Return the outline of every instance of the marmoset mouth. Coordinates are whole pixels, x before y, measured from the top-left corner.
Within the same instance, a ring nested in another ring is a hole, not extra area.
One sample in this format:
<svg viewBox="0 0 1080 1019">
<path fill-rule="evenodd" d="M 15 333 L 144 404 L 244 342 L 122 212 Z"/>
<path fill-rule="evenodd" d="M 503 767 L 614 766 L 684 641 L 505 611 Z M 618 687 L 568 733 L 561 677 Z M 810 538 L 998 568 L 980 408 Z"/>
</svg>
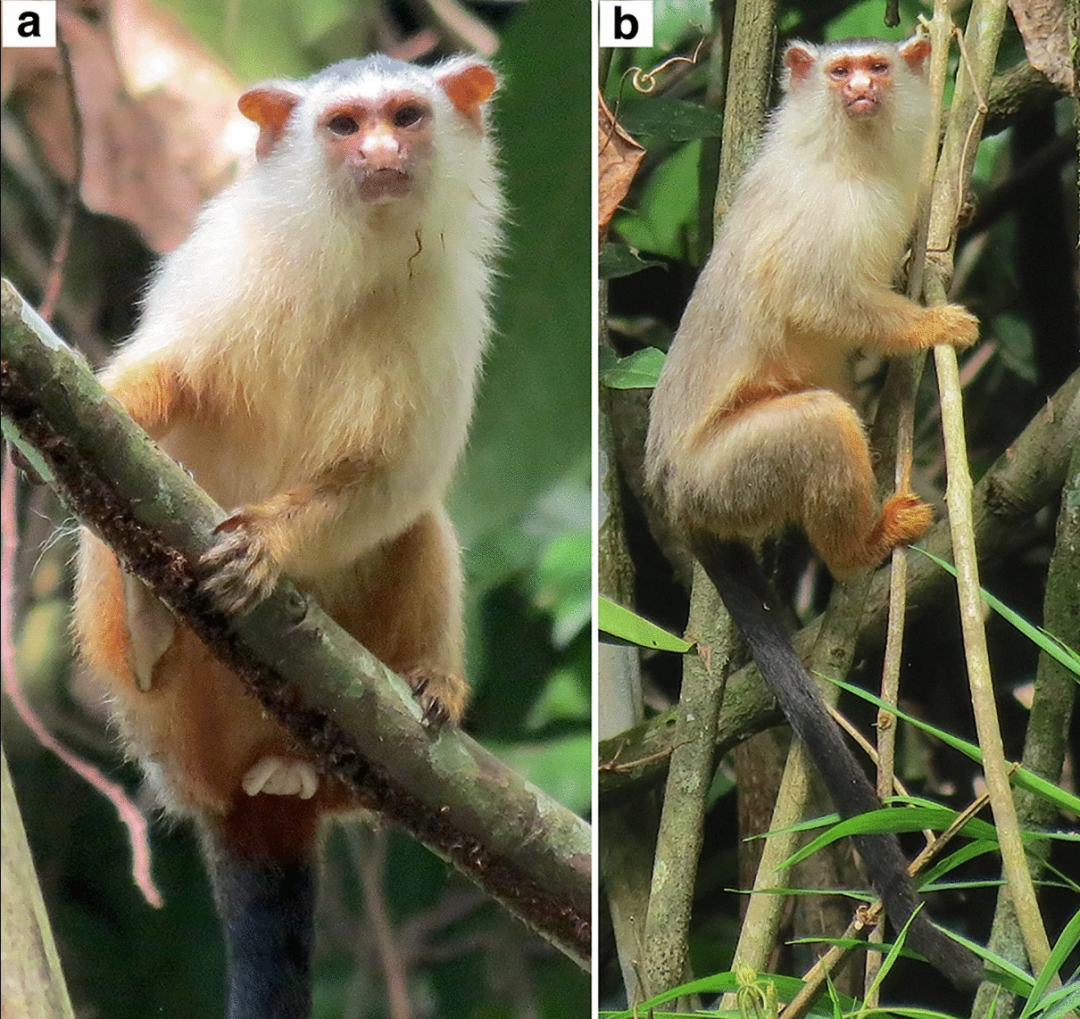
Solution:
<svg viewBox="0 0 1080 1019">
<path fill-rule="evenodd" d="M 878 104 L 876 99 L 870 96 L 861 96 L 847 102 L 846 108 L 849 115 L 857 117 L 871 116 L 876 112 Z"/>
<path fill-rule="evenodd" d="M 366 202 L 380 202 L 405 196 L 410 192 L 413 181 L 412 174 L 402 170 L 386 168 L 365 170 L 356 174 L 359 197 Z"/>
</svg>

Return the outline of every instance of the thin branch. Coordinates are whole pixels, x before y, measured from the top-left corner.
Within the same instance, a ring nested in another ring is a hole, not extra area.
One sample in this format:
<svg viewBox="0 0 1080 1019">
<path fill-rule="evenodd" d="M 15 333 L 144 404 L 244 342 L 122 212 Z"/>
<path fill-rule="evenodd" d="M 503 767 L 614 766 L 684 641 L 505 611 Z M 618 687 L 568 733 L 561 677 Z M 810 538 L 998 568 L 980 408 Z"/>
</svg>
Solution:
<svg viewBox="0 0 1080 1019">
<path fill-rule="evenodd" d="M 16 505 L 16 470 L 7 447 L 3 457 L 3 480 L 0 489 L 0 518 L 2 535 L 0 549 L 0 660 L 3 666 L 3 687 L 16 713 L 42 747 L 49 751 L 112 803 L 128 833 L 132 851 L 132 877 L 143 897 L 152 907 L 161 908 L 164 902 L 152 876 L 147 820 L 120 785 L 111 781 L 97 768 L 70 750 L 53 735 L 37 716 L 22 689 L 15 652 L 14 627 L 15 617 L 14 578 L 18 536 Z"/>
<path fill-rule="evenodd" d="M 835 707 L 829 706 L 829 713 L 837 724 L 860 748 L 870 759 L 875 766 L 880 766 L 879 753 L 869 741 L 853 723 Z M 908 790 L 900 778 L 893 774 L 890 787 L 883 791 L 879 789 L 878 794 L 881 799 L 894 795 L 909 796 Z M 924 829 L 923 834 L 928 843 L 933 842 L 933 835 L 931 829 Z"/>
<path fill-rule="evenodd" d="M 51 322 L 60 295 L 82 183 L 84 171 L 83 122 L 77 96 L 70 51 L 64 38 L 62 27 L 59 22 L 56 28 L 58 53 L 61 65 L 69 111 L 73 156 L 73 176 L 68 185 L 58 227 L 56 239 L 50 262 L 50 270 L 43 292 L 39 313 L 46 322 Z"/>
<path fill-rule="evenodd" d="M 926 245 L 930 214 L 930 204 L 941 122 L 941 106 L 947 72 L 952 23 L 947 0 L 935 0 L 934 16 L 930 26 L 931 50 L 928 83 L 931 100 L 931 116 L 920 172 L 920 199 L 907 284 L 908 296 L 916 299 L 921 295 L 926 259 Z M 894 481 L 896 491 L 909 491 L 914 441 L 916 395 L 925 363 L 925 352 L 917 352 L 890 366 L 890 381 L 897 405 Z M 880 696 L 887 705 L 896 705 L 899 695 L 899 681 L 907 603 L 907 556 L 905 547 L 896 547 L 890 557 L 889 608 Z M 876 786 L 879 797 L 890 795 L 893 783 L 897 717 L 885 707 L 877 715 L 878 753 Z M 876 1007 L 877 984 L 876 977 L 881 960 L 877 952 L 867 956 L 864 980 L 867 1007 Z M 870 933 L 870 941 L 879 942 L 883 939 L 883 925 L 877 925 Z"/>
<path fill-rule="evenodd" d="M 499 36 L 490 29 L 484 21 L 476 16 L 458 0 L 421 0 L 415 6 L 427 14 L 453 49 L 471 51 L 486 57 L 494 56 L 499 46 Z"/>
<path fill-rule="evenodd" d="M 588 824 L 526 782 L 463 733 L 450 727 L 435 735 L 420 724 L 420 712 L 405 683 L 357 643 L 311 600 L 286 581 L 249 614 L 229 621 L 216 612 L 203 590 L 194 566 L 212 543 L 214 526 L 226 516 L 177 464 L 164 455 L 101 389 L 89 371 L 4 280 L 2 294 L 2 393 L 4 414 L 70 509 L 84 518 L 142 580 L 246 683 L 249 690 L 323 768 L 352 786 L 361 802 L 396 822 L 450 862 L 582 967 L 590 965 L 591 835 Z"/>
<path fill-rule="evenodd" d="M 1035 972 L 1041 970 L 1051 953 L 1023 846 L 1003 751 L 983 622 L 972 501 L 972 484 L 968 464 L 960 382 L 956 351 L 944 345 L 934 348 L 948 475 L 946 495 L 960 603 L 961 626 L 977 733 L 1009 891 L 1014 900 L 1029 959 Z M 925 292 L 929 304 L 945 303 L 955 242 L 957 213 L 970 177 L 987 106 L 982 97 L 988 93 L 1007 9 L 1006 0 L 975 0 L 970 11 L 962 47 L 961 65 L 934 190 L 929 247 L 941 255 L 939 264 L 928 275 Z"/>
<path fill-rule="evenodd" d="M 388 841 L 388 831 L 384 829 L 374 831 L 354 825 L 346 831 L 352 862 L 360 878 L 363 895 L 363 914 L 371 930 L 379 958 L 386 988 L 389 1019 L 412 1019 L 413 1014 L 408 993 L 407 967 L 389 915 L 384 890 Z"/>
<path fill-rule="evenodd" d="M 660 993 L 686 979 L 689 962 L 688 940 L 698 860 L 703 839 L 705 801 L 711 779 L 720 707 L 724 694 L 724 677 L 732 645 L 733 627 L 713 585 L 699 565 L 695 564 L 688 630 L 704 642 L 704 653 L 685 659 L 673 751 L 660 821 L 645 929 L 641 977 L 646 997 Z M 737 182 L 756 147 L 763 127 L 771 78 L 775 30 L 775 0 L 737 4 L 732 32 L 722 147 L 714 216 L 717 226 L 726 211 Z"/>
</svg>

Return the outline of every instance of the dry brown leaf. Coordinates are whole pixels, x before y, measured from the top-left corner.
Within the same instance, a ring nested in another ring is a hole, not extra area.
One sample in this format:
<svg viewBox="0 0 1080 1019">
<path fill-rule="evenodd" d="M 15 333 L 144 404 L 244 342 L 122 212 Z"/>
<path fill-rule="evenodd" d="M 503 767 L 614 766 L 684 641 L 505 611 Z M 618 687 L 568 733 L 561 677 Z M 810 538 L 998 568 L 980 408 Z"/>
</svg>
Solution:
<svg viewBox="0 0 1080 1019">
<path fill-rule="evenodd" d="M 639 166 L 646 152 L 645 148 L 619 127 L 601 95 L 599 99 L 598 197 L 600 242 L 605 241 L 611 218 L 627 193 Z"/>
<path fill-rule="evenodd" d="M 241 89 L 229 73 L 169 16 L 143 0 L 116 0 L 115 5 L 82 3 L 78 12 L 60 7 L 57 20 L 70 50 L 83 129 L 84 168 L 81 198 L 89 209 L 128 220 L 137 228 L 150 248 L 160 253 L 173 249 L 187 236 L 202 203 L 236 175 L 243 153 L 253 152 L 256 128 L 242 118 L 234 105 Z M 59 61 L 54 51 L 22 50 L 15 66 L 6 68 L 12 87 L 25 104 L 28 121 L 46 157 L 59 176 L 70 181 L 74 174 L 71 122 Z"/>
<path fill-rule="evenodd" d="M 241 115 L 236 104 L 242 88 L 227 68 L 165 10 L 147 0 L 113 0 L 113 32 L 120 69 L 131 95 L 138 100 L 169 98 L 173 111 L 169 113 L 168 138 L 171 159 L 188 169 L 205 198 L 213 195 L 241 171 L 253 165 L 257 127 Z M 177 117 L 175 105 L 182 107 Z"/>
<path fill-rule="evenodd" d="M 1074 72 L 1069 55 L 1068 17 L 1064 0 L 1010 0 L 1009 5 L 1023 39 L 1028 60 L 1033 67 L 1045 74 L 1050 81 L 1069 92 L 1074 88 Z"/>
</svg>

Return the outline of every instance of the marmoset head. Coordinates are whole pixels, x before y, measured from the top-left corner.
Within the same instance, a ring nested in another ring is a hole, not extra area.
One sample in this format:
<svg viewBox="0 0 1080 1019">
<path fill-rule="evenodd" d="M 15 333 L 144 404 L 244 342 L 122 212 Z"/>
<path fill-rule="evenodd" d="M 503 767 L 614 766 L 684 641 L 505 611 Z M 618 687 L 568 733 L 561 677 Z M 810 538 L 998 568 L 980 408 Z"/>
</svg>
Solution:
<svg viewBox="0 0 1080 1019">
<path fill-rule="evenodd" d="M 790 96 L 797 96 L 804 91 L 825 93 L 831 107 L 854 121 L 870 120 L 891 107 L 897 90 L 905 90 L 909 83 L 922 82 L 923 64 L 930 51 L 929 39 L 918 35 L 899 45 L 872 39 L 853 39 L 817 46 L 798 41 L 790 43 L 784 52 L 781 85 Z"/>
<path fill-rule="evenodd" d="M 335 187 L 367 204 L 387 204 L 423 189 L 431 177 L 432 153 L 459 145 L 463 135 L 479 144 L 484 134 L 483 106 L 498 87 L 495 73 L 486 63 L 472 58 L 458 58 L 428 69 L 376 55 L 365 59 L 342 61 L 302 82 L 271 82 L 251 88 L 239 98 L 240 111 L 261 128 L 256 149 L 259 161 L 271 159 L 286 149 L 312 149 L 307 140 L 311 138 Z"/>
</svg>

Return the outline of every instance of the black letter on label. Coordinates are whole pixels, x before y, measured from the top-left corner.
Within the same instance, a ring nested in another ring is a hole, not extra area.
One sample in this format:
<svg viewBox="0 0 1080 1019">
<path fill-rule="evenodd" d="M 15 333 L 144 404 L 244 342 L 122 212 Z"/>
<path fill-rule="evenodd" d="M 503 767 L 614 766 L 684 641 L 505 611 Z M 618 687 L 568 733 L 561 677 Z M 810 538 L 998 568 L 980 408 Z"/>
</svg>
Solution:
<svg viewBox="0 0 1080 1019">
<path fill-rule="evenodd" d="M 31 12 L 24 12 L 19 15 L 17 26 L 17 32 L 20 37 L 25 38 L 41 38 L 41 33 L 40 17 L 37 13 Z"/>
<path fill-rule="evenodd" d="M 626 39 L 633 40 L 638 33 L 638 19 L 633 15 L 628 13 L 624 14 L 620 6 L 616 6 L 614 10 L 615 21 L 614 26 L 614 34 L 616 39 Z M 629 24 L 629 31 L 624 33 L 622 29 L 622 25 L 625 21 Z"/>
</svg>

